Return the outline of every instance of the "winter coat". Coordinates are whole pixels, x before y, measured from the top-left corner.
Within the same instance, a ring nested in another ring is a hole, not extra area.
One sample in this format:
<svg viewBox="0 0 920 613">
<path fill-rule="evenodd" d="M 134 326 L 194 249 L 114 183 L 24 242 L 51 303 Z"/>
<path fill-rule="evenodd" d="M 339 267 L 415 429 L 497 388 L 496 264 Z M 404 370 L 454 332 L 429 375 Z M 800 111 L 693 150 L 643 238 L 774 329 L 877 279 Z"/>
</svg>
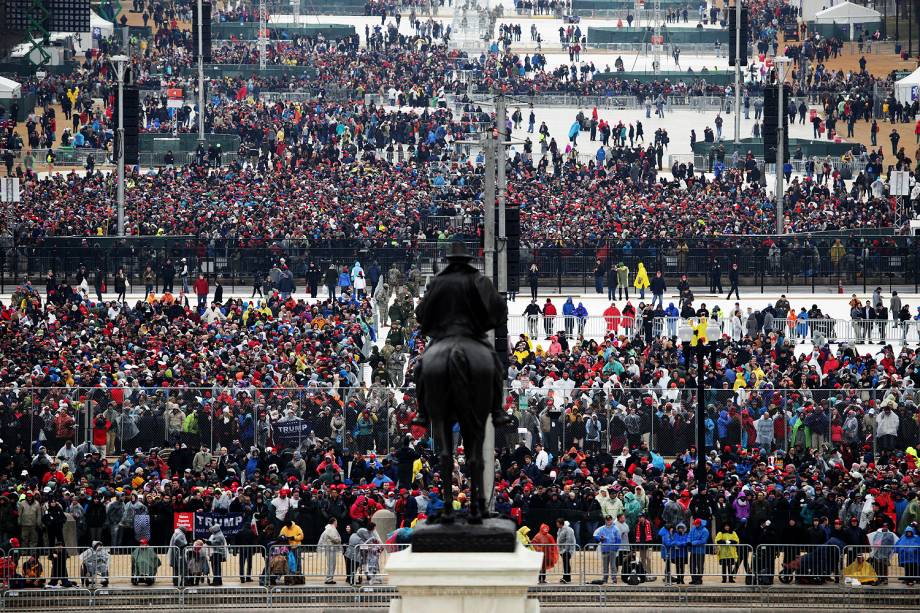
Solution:
<svg viewBox="0 0 920 613">
<path fill-rule="evenodd" d="M 672 532 L 667 529 L 667 527 L 663 527 L 658 533 L 662 543 L 661 550 L 661 556 L 663 560 L 669 560 L 673 561 L 686 560 L 689 541 L 689 537 L 686 533 L 682 534 L 676 529 Z M 679 526 L 683 526 L 682 522 Z"/>
<path fill-rule="evenodd" d="M 700 520 L 702 525 L 698 526 L 694 525 L 691 529 L 688 535 L 690 546 L 690 552 L 694 554 L 706 554 L 706 546 L 710 536 L 706 520 Z"/>
<path fill-rule="evenodd" d="M 648 274 L 643 263 L 639 262 L 633 285 L 637 289 L 645 289 L 650 287 L 650 283 L 649 279 Z"/>
<path fill-rule="evenodd" d="M 600 549 L 602 553 L 614 553 L 620 550 L 620 546 L 622 541 L 620 530 L 613 524 L 608 527 L 605 523 L 595 531 L 593 536 L 595 541 L 601 544 Z"/>
</svg>

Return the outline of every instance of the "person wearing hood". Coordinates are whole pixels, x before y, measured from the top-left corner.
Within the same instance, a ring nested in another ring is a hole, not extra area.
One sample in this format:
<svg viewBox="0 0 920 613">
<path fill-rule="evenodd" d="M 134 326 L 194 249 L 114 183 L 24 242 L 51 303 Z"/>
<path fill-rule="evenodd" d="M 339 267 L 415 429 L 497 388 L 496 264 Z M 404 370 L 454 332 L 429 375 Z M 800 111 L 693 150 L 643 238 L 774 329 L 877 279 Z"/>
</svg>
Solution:
<svg viewBox="0 0 920 613">
<path fill-rule="evenodd" d="M 867 535 L 867 540 L 871 550 L 868 561 L 874 570 L 880 584 L 887 584 L 890 559 L 894 547 L 897 542 L 897 536 L 889 530 L 887 524 L 883 524 L 879 529 Z"/>
<path fill-rule="evenodd" d="M 628 288 L 629 269 L 621 260 L 616 267 L 616 277 L 618 292 L 617 290 L 618 300 L 628 299 L 629 299 Z"/>
<path fill-rule="evenodd" d="M 578 336 L 581 337 L 584 335 L 585 326 L 588 320 L 588 312 L 586 308 L 580 301 L 578 305 L 575 309 L 574 314 L 577 319 L 578 329 Z"/>
<path fill-rule="evenodd" d="M 336 518 L 330 518 L 318 541 L 318 550 L 322 552 L 326 562 L 326 575 L 324 583 L 328 585 L 333 585 L 336 583 L 334 579 L 338 552 L 341 550 L 342 542 L 341 536 L 338 531 Z"/>
<path fill-rule="evenodd" d="M 209 534 L 208 543 L 210 551 L 210 560 L 213 576 L 211 586 L 222 586 L 222 565 L 229 557 L 229 551 L 228 544 L 219 524 L 214 524 L 209 529 Z"/>
<path fill-rule="evenodd" d="M 735 531 L 734 531 L 730 522 L 726 521 L 723 525 L 722 530 L 716 534 L 715 542 L 718 546 L 717 552 L 721 567 L 722 583 L 735 583 L 734 577 L 739 559 L 737 546 L 740 542 L 740 539 Z"/>
<path fill-rule="evenodd" d="M 684 584 L 683 576 L 686 564 L 689 540 L 684 522 L 680 522 L 675 526 L 669 523 L 658 532 L 661 539 L 661 552 L 662 558 L 665 562 L 665 579 L 666 585 L 670 585 L 672 581 L 671 569 L 673 564 L 677 577 L 673 580 L 678 584 Z"/>
<path fill-rule="evenodd" d="M 574 329 L 575 315 L 575 306 L 571 297 L 568 297 L 563 305 L 562 312 L 564 319 L 564 326 L 567 337 L 571 337 Z"/>
<path fill-rule="evenodd" d="M 639 262 L 633 284 L 635 288 L 639 291 L 641 301 L 645 299 L 645 290 L 650 287 L 650 283 L 647 271 L 643 263 Z"/>
<path fill-rule="evenodd" d="M 531 541 L 529 535 L 531 529 L 527 526 L 523 526 L 517 530 L 517 539 L 519 543 L 525 547 L 530 548 Z"/>
<path fill-rule="evenodd" d="M 555 538 L 550 534 L 550 530 L 548 524 L 541 524 L 538 534 L 530 541 L 534 550 L 542 554 L 542 562 L 539 577 L 539 583 L 546 583 L 546 575 L 547 571 L 555 567 L 558 561 L 559 551 Z"/>
<path fill-rule="evenodd" d="M 697 518 L 693 520 L 693 526 L 688 535 L 690 550 L 690 569 L 691 577 L 690 584 L 695 584 L 699 585 L 703 583 L 702 578 L 705 562 L 707 544 L 710 536 L 706 520 Z"/>
<path fill-rule="evenodd" d="M 355 585 L 357 578 L 360 574 L 361 556 L 361 546 L 369 539 L 370 535 L 369 531 L 365 528 L 360 528 L 349 537 L 348 545 L 345 552 L 347 575 L 347 580 L 350 585 Z"/>
<path fill-rule="evenodd" d="M 102 587 L 107 587 L 109 582 L 109 561 L 110 557 L 108 552 L 100 541 L 93 541 L 90 547 L 80 554 L 81 570 L 81 579 L 84 586 L 95 585 L 96 577 L 100 577 Z"/>
<path fill-rule="evenodd" d="M 135 548 L 131 555 L 131 583 L 136 586 L 143 582 L 147 587 L 154 585 L 158 569 L 161 563 L 155 549 L 150 547 L 147 539 L 142 538 L 139 542 L 139 546 Z"/>
<path fill-rule="evenodd" d="M 173 585 L 177 587 L 180 586 L 180 578 L 182 575 L 182 564 L 184 557 L 184 551 L 188 544 L 184 529 L 180 527 L 176 527 L 169 543 L 169 557 L 168 561 L 172 571 Z"/>
<path fill-rule="evenodd" d="M 902 567 L 904 576 L 900 580 L 904 582 L 909 586 L 914 586 L 916 582 L 920 581 L 920 537 L 912 524 L 906 527 L 903 535 L 899 538 L 895 546 L 895 552 Z"/>
<path fill-rule="evenodd" d="M 669 302 L 669 306 L 664 311 L 664 316 L 666 317 L 667 327 L 667 335 L 669 338 L 673 338 L 677 336 L 677 325 L 680 315 L 679 311 L 673 302 Z"/>
<path fill-rule="evenodd" d="M 559 583 L 565 584 L 571 582 L 571 559 L 577 549 L 575 533 L 569 522 L 561 518 L 556 520 L 557 526 L 557 530 L 556 541 L 563 566 L 563 575 Z"/>
</svg>

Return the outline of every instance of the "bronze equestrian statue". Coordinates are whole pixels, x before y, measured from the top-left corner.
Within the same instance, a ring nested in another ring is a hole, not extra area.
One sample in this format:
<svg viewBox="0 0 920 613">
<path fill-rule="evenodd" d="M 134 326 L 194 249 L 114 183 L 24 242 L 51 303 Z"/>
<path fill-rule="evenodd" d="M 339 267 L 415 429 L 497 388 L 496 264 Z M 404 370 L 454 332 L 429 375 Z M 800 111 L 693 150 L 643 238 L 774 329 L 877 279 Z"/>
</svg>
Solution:
<svg viewBox="0 0 920 613">
<path fill-rule="evenodd" d="M 491 281 L 470 264 L 472 256 L 462 243 L 452 243 L 446 258 L 449 264 L 431 280 L 416 310 L 422 333 L 431 339 L 419 361 L 416 372 L 419 411 L 414 421 L 426 426 L 430 417 L 432 433 L 440 454 L 441 474 L 446 483 L 443 492 L 444 509 L 440 517 L 428 521 L 453 522 L 453 494 L 449 479 L 453 472 L 453 425 L 459 423 L 470 476 L 470 523 L 481 523 L 485 510 L 483 443 L 487 418 L 491 417 L 496 428 L 507 425 L 511 420 L 502 410 L 504 371 L 486 334 L 507 318 L 507 306 Z M 486 458 L 485 462 L 491 471 L 493 458 Z"/>
</svg>

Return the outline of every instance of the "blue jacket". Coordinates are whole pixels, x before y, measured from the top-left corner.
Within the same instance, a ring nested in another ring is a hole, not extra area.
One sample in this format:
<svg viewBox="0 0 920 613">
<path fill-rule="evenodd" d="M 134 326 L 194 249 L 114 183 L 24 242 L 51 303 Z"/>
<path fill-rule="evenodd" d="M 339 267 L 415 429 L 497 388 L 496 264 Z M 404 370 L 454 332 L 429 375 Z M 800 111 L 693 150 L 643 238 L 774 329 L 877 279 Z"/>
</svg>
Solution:
<svg viewBox="0 0 920 613">
<path fill-rule="evenodd" d="M 351 277 L 349 273 L 344 271 L 339 274 L 338 283 L 338 287 L 351 287 Z"/>
<path fill-rule="evenodd" d="M 581 302 L 578 306 L 574 312 L 575 316 L 579 318 L 588 318 L 588 312 L 586 308 L 585 308 Z"/>
<path fill-rule="evenodd" d="M 701 526 L 698 527 L 694 525 L 689 532 L 690 552 L 694 554 L 706 554 L 706 545 L 708 542 L 710 534 L 708 529 L 706 520 L 701 520 Z"/>
<path fill-rule="evenodd" d="M 596 542 L 601 543 L 600 549 L 602 553 L 613 553 L 619 551 L 622 540 L 619 529 L 615 525 L 607 526 L 606 523 L 596 530 L 594 534 L 594 538 Z"/>
<path fill-rule="evenodd" d="M 920 536 L 916 535 L 912 527 L 905 528 L 905 534 L 899 538 L 895 547 L 895 551 L 898 556 L 899 564 L 903 566 L 910 563 L 916 564 L 920 563 Z"/>
<path fill-rule="evenodd" d="M 689 540 L 687 533 L 682 534 L 675 529 L 673 533 L 669 532 L 668 527 L 664 527 L 658 532 L 662 542 L 661 551 L 662 559 L 674 561 L 681 560 L 686 560 Z"/>
<path fill-rule="evenodd" d="M 562 312 L 564 316 L 574 316 L 575 312 L 575 307 L 570 297 L 563 305 Z"/>
</svg>

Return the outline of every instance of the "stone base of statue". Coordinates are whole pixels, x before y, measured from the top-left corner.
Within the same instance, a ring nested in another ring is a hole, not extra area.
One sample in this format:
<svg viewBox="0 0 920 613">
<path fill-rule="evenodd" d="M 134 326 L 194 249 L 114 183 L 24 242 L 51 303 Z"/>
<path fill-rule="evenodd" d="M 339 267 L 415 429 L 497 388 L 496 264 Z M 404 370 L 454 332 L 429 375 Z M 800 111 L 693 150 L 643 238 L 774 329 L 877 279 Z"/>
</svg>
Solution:
<svg viewBox="0 0 920 613">
<path fill-rule="evenodd" d="M 528 587 L 536 584 L 542 561 L 542 555 L 518 544 L 513 524 L 506 520 L 488 520 L 480 525 L 469 525 L 459 520 L 456 524 L 423 526 L 413 534 L 412 547 L 389 556 L 385 570 L 389 584 L 398 587 L 399 598 L 391 600 L 389 613 L 414 613 L 420 611 L 435 611 L 447 613 L 539 613 L 539 601 L 527 597 Z"/>
</svg>

